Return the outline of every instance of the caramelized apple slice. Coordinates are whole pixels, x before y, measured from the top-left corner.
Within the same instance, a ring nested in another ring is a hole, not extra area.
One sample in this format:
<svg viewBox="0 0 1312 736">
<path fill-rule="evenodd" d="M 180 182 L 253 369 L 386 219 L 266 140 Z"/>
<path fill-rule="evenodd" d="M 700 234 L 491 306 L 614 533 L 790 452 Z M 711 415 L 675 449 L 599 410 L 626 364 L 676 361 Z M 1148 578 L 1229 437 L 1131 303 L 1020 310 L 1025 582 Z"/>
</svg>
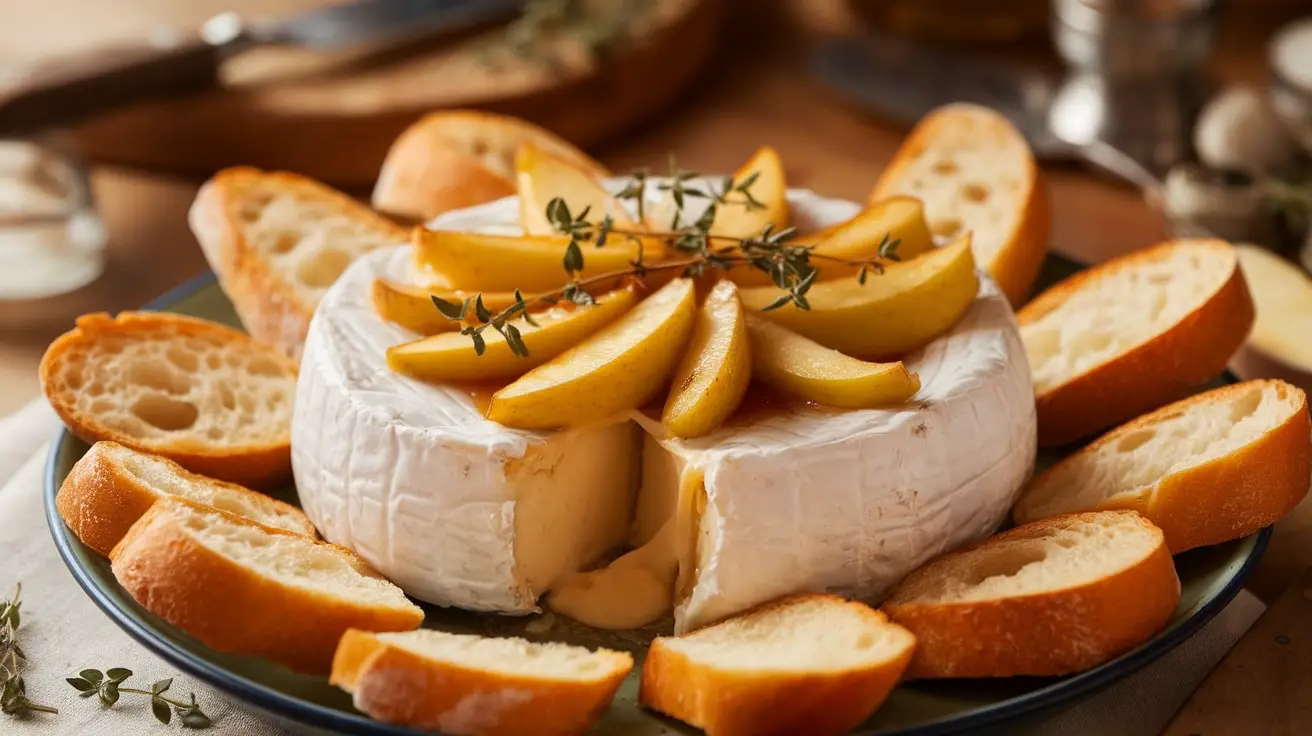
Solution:
<svg viewBox="0 0 1312 736">
<path fill-rule="evenodd" d="M 825 346 L 857 358 L 878 358 L 904 354 L 923 346 L 947 331 L 967 310 L 978 292 L 979 283 L 970 246 L 970 233 L 965 233 L 949 245 L 931 250 L 907 261 L 886 266 L 883 274 L 870 274 L 863 285 L 854 277 L 813 284 L 805 296 L 810 308 L 805 310 L 791 304 L 763 313 L 766 317 Z M 780 296 L 781 290 L 772 286 L 741 289 L 740 296 L 748 310 L 761 310 Z"/>
<path fill-rule="evenodd" d="M 450 302 L 462 303 L 466 297 L 473 297 L 477 293 L 445 290 L 399 283 L 383 278 L 376 278 L 373 283 L 371 293 L 374 309 L 382 318 L 423 335 L 430 335 L 457 330 L 463 325 L 460 321 L 449 319 L 436 310 L 433 300 L 435 296 Z M 482 293 L 484 306 L 494 314 L 515 304 L 513 293 L 499 292 Z M 475 316 L 467 313 L 463 319 L 474 320 Z"/>
<path fill-rule="evenodd" d="M 933 248 L 934 244 L 920 201 L 910 197 L 893 197 L 870 206 L 850 220 L 809 236 L 794 236 L 792 243 L 814 245 L 813 254 L 849 260 L 863 260 L 878 256 L 881 245 L 885 240 L 898 241 L 896 256 L 905 261 Z M 860 268 L 835 263 L 821 258 L 814 258 L 811 264 L 820 270 L 819 281 L 854 276 Z M 764 286 L 771 283 L 770 275 L 757 269 L 739 267 L 728 272 L 730 279 L 742 286 Z"/>
<path fill-rule="evenodd" d="M 452 231 L 437 231 L 417 227 L 413 234 L 414 255 L 417 265 L 439 274 L 457 290 L 492 292 L 512 292 L 517 288 L 525 292 L 545 292 L 564 286 L 570 279 L 562 263 L 569 239 L 555 236 L 512 236 Z M 583 246 L 584 268 L 578 273 L 581 278 L 607 273 L 628 271 L 639 250 L 636 244 L 616 239 L 601 247 Z"/>
<path fill-rule="evenodd" d="M 906 402 L 920 389 L 919 376 L 908 372 L 902 362 L 882 363 L 865 362 L 828 348 L 778 325 L 759 315 L 748 313 L 745 321 L 750 338 L 753 374 L 764 383 L 779 391 L 823 405 L 854 409 L 875 407 Z"/>
<path fill-rule="evenodd" d="M 732 191 L 727 197 L 728 204 L 720 205 L 710 232 L 714 235 L 736 238 L 744 238 L 760 234 L 767 224 L 773 224 L 776 231 L 787 227 L 789 219 L 784 168 L 779 156 L 770 146 L 763 146 L 733 174 L 734 184 L 744 183 L 749 177 L 756 176 L 748 190 L 754 199 L 765 206 L 760 208 L 746 206 L 746 196 Z"/>
<path fill-rule="evenodd" d="M 394 346 L 387 350 L 387 363 L 393 370 L 421 380 L 440 382 L 480 382 L 515 378 L 563 353 L 634 307 L 639 301 L 637 287 L 627 287 L 601 295 L 593 306 L 560 305 L 533 315 L 536 326 L 518 318 L 511 323 L 519 330 L 528 356 L 515 355 L 504 336 L 489 327 L 484 330 L 485 352 L 479 356 L 470 337 L 456 332 L 446 332 Z"/>
<path fill-rule="evenodd" d="M 604 215 L 611 215 L 617 227 L 634 228 L 638 225 L 620 202 L 609 194 L 592 174 L 582 167 L 544 152 L 532 144 L 521 145 L 516 158 L 516 173 L 520 207 L 520 220 L 525 233 L 533 235 L 559 235 L 546 214 L 547 205 L 554 197 L 563 199 L 572 213 L 577 214 L 588 208 L 590 220 L 600 222 Z"/>
<path fill-rule="evenodd" d="M 721 280 L 713 287 L 698 313 L 689 347 L 674 374 L 671 391 L 665 404 L 661 419 L 671 436 L 689 438 L 703 436 L 713 431 L 731 416 L 742 400 L 751 379 L 751 361 L 743 309 L 734 283 Z"/>
<path fill-rule="evenodd" d="M 691 279 L 681 278 L 668 283 L 622 317 L 583 342 L 528 373 L 493 395 L 487 418 L 508 426 L 538 429 L 555 428 L 601 420 L 638 407 L 653 399 L 666 385 L 689 339 L 696 312 L 695 290 Z"/>
</svg>

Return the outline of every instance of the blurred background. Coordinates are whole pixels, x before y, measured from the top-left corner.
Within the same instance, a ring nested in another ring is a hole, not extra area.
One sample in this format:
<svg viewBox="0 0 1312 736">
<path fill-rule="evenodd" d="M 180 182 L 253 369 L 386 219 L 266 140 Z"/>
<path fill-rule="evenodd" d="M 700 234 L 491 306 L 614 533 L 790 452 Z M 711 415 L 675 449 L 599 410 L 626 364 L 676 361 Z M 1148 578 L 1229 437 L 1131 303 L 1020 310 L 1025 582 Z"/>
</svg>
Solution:
<svg viewBox="0 0 1312 736">
<path fill-rule="evenodd" d="M 576 0 L 411 1 L 410 14 L 431 6 L 433 23 L 379 45 L 356 25 L 326 29 L 332 44 L 257 44 L 226 56 L 212 79 L 196 67 L 195 45 L 225 43 L 240 31 L 326 7 L 335 0 L 0 0 L 0 415 L 37 393 L 35 366 L 47 343 L 83 311 L 132 309 L 206 269 L 185 218 L 197 188 L 214 170 L 234 164 L 297 171 L 366 198 L 391 140 L 424 112 L 474 106 L 524 116 L 577 142 L 618 173 L 640 165 L 662 170 L 670 153 L 687 169 L 729 171 L 763 143 L 776 147 L 788 168 L 789 184 L 862 200 L 912 123 L 929 108 L 966 98 L 1001 109 L 1029 136 L 1049 182 L 1054 209 L 1053 250 L 1090 264 L 1187 228 L 1264 244 L 1295 262 L 1307 261 L 1307 154 L 1312 135 L 1312 4 L 1304 0 Z M 159 53 L 174 54 L 168 64 L 107 76 L 104 72 Z"/>
</svg>

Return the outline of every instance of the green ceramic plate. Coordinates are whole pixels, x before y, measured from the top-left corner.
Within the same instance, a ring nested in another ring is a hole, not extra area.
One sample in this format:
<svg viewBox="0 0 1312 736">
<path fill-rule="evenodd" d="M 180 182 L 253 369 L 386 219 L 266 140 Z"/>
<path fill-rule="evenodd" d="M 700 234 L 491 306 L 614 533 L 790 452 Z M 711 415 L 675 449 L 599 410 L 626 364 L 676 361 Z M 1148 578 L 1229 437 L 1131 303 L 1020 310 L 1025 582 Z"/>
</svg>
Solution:
<svg viewBox="0 0 1312 736">
<path fill-rule="evenodd" d="M 1265 547 L 1269 529 L 1248 538 L 1183 554 L 1175 559 L 1183 588 L 1180 606 L 1167 629 L 1136 650 L 1095 669 L 1068 678 L 1021 678 L 909 684 L 899 688 L 858 733 L 903 736 L 1010 728 L 1132 673 L 1184 641 L 1233 597 Z M 219 654 L 143 609 L 118 585 L 106 561 L 81 544 L 62 523 L 52 503 L 59 485 L 87 446 L 61 430 L 50 454 L 45 487 L 47 518 L 60 554 L 83 589 L 116 624 L 153 652 L 181 670 L 217 688 L 235 700 L 298 733 L 397 736 L 418 732 L 372 721 L 353 709 L 349 697 L 319 677 L 297 675 L 258 658 Z M 651 636 L 587 634 L 556 625 L 545 634 L 533 634 L 533 617 L 505 617 L 428 607 L 425 627 L 479 633 L 509 633 L 627 649 L 640 659 Z M 641 709 L 636 704 L 638 666 L 621 689 L 614 705 L 596 728 L 596 734 L 634 736 L 653 734 L 696 734 L 701 732 Z M 182 286 L 149 306 L 240 325 L 228 301 L 209 275 Z M 1050 257 L 1044 280 L 1050 283 L 1078 269 L 1076 263 Z M 294 488 L 284 492 L 283 499 L 296 503 Z M 1040 464 L 1048 464 L 1060 455 L 1041 455 Z"/>
</svg>

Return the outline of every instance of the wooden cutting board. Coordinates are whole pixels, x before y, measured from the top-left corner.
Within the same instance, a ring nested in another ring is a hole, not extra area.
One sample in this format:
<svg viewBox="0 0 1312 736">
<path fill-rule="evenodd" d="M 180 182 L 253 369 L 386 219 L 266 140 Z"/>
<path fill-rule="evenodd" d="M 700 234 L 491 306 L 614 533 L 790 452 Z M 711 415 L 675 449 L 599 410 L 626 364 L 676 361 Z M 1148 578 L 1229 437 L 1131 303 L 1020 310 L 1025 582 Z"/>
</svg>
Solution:
<svg viewBox="0 0 1312 736">
<path fill-rule="evenodd" d="M 504 112 L 533 120 L 585 146 L 612 137 L 663 109 L 696 73 L 712 50 L 721 12 L 721 0 L 654 0 L 636 23 L 632 41 L 621 44 L 601 62 L 588 57 L 575 37 L 549 38 L 544 47 L 559 63 L 520 60 L 505 51 L 505 31 L 495 28 L 400 53 L 380 54 L 354 48 L 330 54 L 293 49 L 259 49 L 234 59 L 224 68 L 225 88 L 177 100 L 143 104 L 111 113 L 72 131 L 77 142 L 91 159 L 202 176 L 224 166 L 243 164 L 297 171 L 344 187 L 365 188 L 372 184 L 388 145 L 401 130 L 420 116 L 435 109 L 473 107 Z M 0 69 L 108 43 L 138 41 L 160 33 L 192 31 L 214 14 L 231 9 L 248 19 L 284 17 L 331 0 L 45 0 L 39 3 L 9 3 L 0 9 Z"/>
</svg>

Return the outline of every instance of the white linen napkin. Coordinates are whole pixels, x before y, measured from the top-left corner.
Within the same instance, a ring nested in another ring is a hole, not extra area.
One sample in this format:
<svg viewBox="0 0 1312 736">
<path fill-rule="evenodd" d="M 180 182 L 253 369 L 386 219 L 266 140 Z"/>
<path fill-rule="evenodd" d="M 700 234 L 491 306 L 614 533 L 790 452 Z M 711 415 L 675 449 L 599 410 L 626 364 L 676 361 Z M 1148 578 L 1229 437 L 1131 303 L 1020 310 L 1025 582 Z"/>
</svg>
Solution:
<svg viewBox="0 0 1312 736">
<path fill-rule="evenodd" d="M 83 699 L 63 680 L 86 668 L 127 667 L 136 673 L 129 683 L 139 687 L 167 677 L 175 677 L 170 693 L 184 697 L 194 691 L 203 710 L 214 719 L 211 736 L 270 736 L 288 732 L 228 703 L 217 692 L 177 672 L 130 639 L 87 598 L 60 560 L 45 522 L 41 491 L 47 444 L 59 422 L 42 399 L 0 422 L 0 561 L 0 595 L 7 597 L 16 581 L 23 582 L 23 622 L 19 638 L 31 660 L 23 670 L 30 700 L 60 709 L 59 715 L 35 715 L 18 721 L 0 714 L 0 733 L 17 736 L 119 736 L 130 733 L 152 733 L 164 728 L 154 720 L 146 697 L 125 694 L 114 708 L 104 710 L 95 698 Z M 1031 736 L 1094 736 L 1113 732 L 1121 736 L 1157 736 L 1202 680 L 1266 608 L 1260 600 L 1245 591 L 1190 640 L 1132 676 L 1061 711 L 1025 726 L 1009 725 L 995 732 Z"/>
</svg>

